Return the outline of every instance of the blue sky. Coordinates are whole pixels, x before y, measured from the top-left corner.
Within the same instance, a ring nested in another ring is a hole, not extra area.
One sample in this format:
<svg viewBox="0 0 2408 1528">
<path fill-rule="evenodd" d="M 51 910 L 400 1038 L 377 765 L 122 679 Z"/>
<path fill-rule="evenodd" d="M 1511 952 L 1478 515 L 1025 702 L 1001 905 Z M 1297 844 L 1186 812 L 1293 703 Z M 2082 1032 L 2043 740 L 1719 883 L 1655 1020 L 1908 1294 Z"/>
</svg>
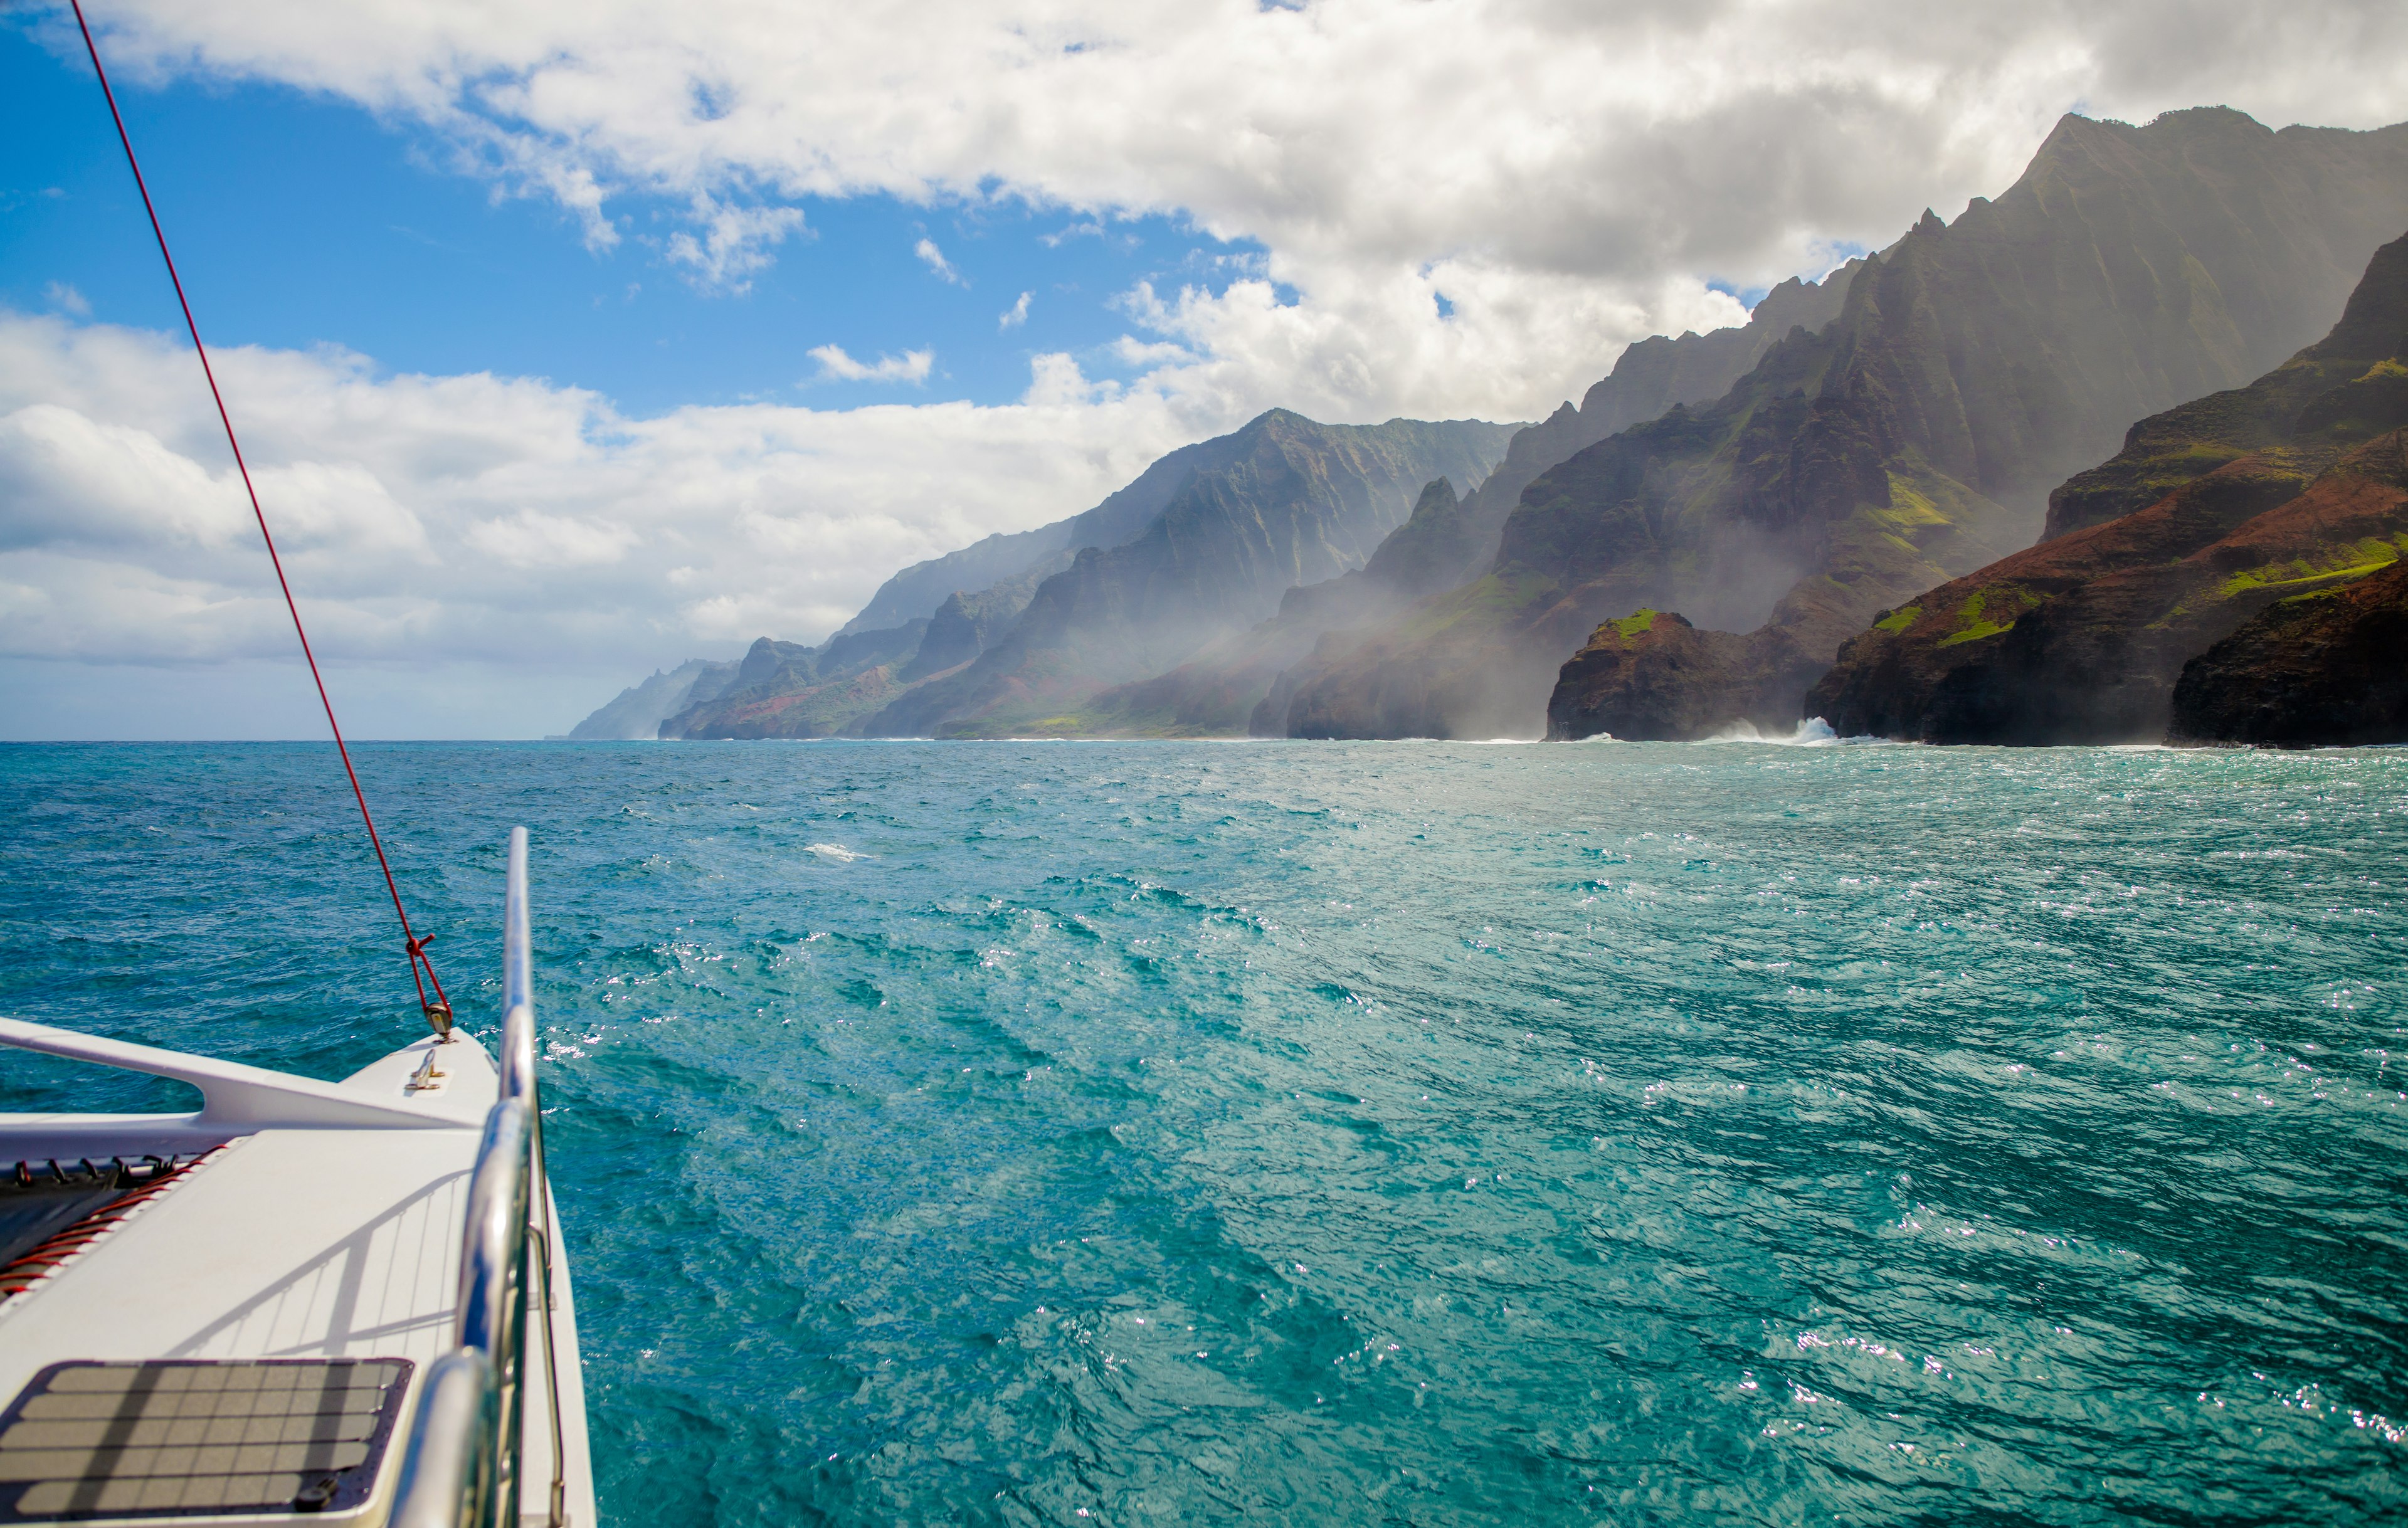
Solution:
<svg viewBox="0 0 2408 1528">
<path fill-rule="evenodd" d="M 347 346 L 392 371 L 446 374 L 489 370 L 602 391 L 629 412 L 768 399 L 838 409 L 908 395 L 1005 404 L 1027 388 L 1033 354 L 1070 351 L 1091 378 L 1130 374 L 1110 348 L 1131 325 L 1112 301 L 1142 279 L 1218 290 L 1263 262 L 1260 244 L 1212 240 L 1168 215 L 1105 219 L 1017 201 L 920 207 L 885 195 L 804 199 L 805 224 L 739 293 L 707 293 L 662 250 L 686 207 L 673 199 L 631 193 L 609 208 L 625 234 L 615 249 L 589 250 L 577 221 L 550 200 L 503 193 L 461 164 L 460 151 L 420 128 L 283 85 L 174 79 L 150 88 L 121 70 L 114 84 L 204 331 L 211 345 Z M 53 282 L 75 288 L 100 321 L 171 330 L 180 322 L 96 85 L 81 54 L 62 57 L 22 31 L 0 28 L 0 140 L 15 146 L 0 164 L 0 301 L 32 313 L 54 307 Z M 861 361 L 932 349 L 932 374 L 919 388 L 824 378 L 808 351 L 833 343 Z M 949 280 L 913 251 L 931 240 L 959 279 Z M 999 325 L 1024 292 L 1032 294 L 1022 323 Z"/>
</svg>

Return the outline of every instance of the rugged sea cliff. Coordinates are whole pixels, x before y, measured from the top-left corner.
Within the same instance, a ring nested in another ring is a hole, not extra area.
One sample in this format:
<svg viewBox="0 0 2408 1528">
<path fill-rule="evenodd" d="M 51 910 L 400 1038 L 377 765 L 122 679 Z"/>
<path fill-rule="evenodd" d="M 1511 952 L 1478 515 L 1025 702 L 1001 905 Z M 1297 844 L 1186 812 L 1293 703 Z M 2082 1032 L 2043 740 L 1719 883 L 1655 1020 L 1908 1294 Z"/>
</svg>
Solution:
<svg viewBox="0 0 2408 1528">
<path fill-rule="evenodd" d="M 2408 547 L 2408 236 L 2377 251 L 2339 321 L 2326 337 L 2245 387 L 2214 394 L 2134 424 L 2121 453 L 2073 479 L 2052 499 L 2057 524 L 2077 526 L 1880 614 L 1806 697 L 1803 707 L 1842 731 L 1941 742 L 2069 743 L 2154 741 L 2174 733 L 2243 741 L 2249 672 L 2278 662 L 2295 621 L 2286 616 L 2220 657 L 2194 684 L 2193 716 L 2175 726 L 2172 698 L 2187 664 L 2284 601 L 2328 594 L 2388 565 Z M 2275 729 L 2285 741 L 2311 740 L 2297 723 Z M 2347 600 L 2323 612 L 2331 621 L 2358 607 Z M 2355 640 L 2338 629 L 2323 639 L 2347 649 Z"/>
<path fill-rule="evenodd" d="M 2363 314 L 2284 364 L 2333 321 L 2378 248 L 2408 226 L 2408 123 L 2370 133 L 2261 126 L 2237 111 L 2203 107 L 2136 126 L 2065 117 L 2013 187 L 1813 281 L 1774 288 L 1739 328 L 1635 344 L 1579 404 L 1523 429 L 1473 421 L 1327 426 L 1282 410 L 1167 456 L 1096 507 L 1038 530 L 996 536 L 898 572 L 833 639 L 812 647 L 764 638 L 741 661 L 658 674 L 587 721 L 580 735 L 747 736 L 901 735 L 1704 736 L 1737 721 L 1787 727 L 1813 702 L 1842 725 L 1914 737 L 2036 740 L 2163 734 L 2184 664 L 2301 588 L 2270 574 L 2209 599 L 2172 573 L 2109 578 L 2126 560 L 2157 556 L 2217 570 L 2246 553 L 2335 578 L 2387 562 L 2381 441 L 2398 335 Z M 2249 707 L 2221 690 L 2198 722 L 2221 736 Z M 2251 518 L 2299 500 L 2293 516 L 2225 545 Z M 2228 688 L 2249 664 L 2236 647 L 2216 661 Z M 2338 543 L 2335 514 L 2364 532 L 2354 553 Z M 2106 639 L 2137 622 L 2147 641 Z"/>
<path fill-rule="evenodd" d="M 1820 334 L 1792 333 L 1722 398 L 1627 429 L 1541 475 L 1524 490 L 1486 576 L 1320 650 L 1289 677 L 1291 735 L 1536 735 L 1567 659 L 1610 622 L 1645 608 L 1681 612 L 1699 639 L 1628 644 L 1586 698 L 1555 707 L 1559 735 L 1679 736 L 1742 717 L 1792 717 L 1815 672 L 1877 613 L 2026 545 L 2042 530 L 2050 489 L 2112 451 L 2133 420 L 2257 375 L 2328 327 L 2375 247 L 2408 224 L 2408 133 L 2271 132 L 2234 111 L 2173 112 L 2143 128 L 2065 118 L 2015 185 L 1994 202 L 1976 200 L 1952 225 L 1931 216 L 1854 277 L 1841 318 Z M 1616 697 L 1679 697 L 1620 710 Z"/>
</svg>

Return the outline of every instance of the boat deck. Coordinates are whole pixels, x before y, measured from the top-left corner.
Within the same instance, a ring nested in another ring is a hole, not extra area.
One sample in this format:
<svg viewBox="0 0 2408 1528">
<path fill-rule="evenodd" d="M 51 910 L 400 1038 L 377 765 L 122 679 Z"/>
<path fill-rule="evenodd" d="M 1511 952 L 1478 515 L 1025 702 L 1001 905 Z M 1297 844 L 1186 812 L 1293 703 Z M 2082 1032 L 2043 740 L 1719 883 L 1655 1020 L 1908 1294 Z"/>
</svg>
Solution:
<svg viewBox="0 0 2408 1528">
<path fill-rule="evenodd" d="M 440 1084 L 414 1092 L 408 1084 L 435 1044 L 431 1037 L 385 1057 L 339 1084 L 341 1092 L 426 1114 L 433 1128 L 265 1127 L 222 1144 L 23 1291 L 0 1301 L 0 1404 L 19 1395 L 54 1364 L 93 1362 L 407 1359 L 401 1435 L 429 1364 L 453 1346 L 467 1192 L 485 1111 L 494 1103 L 498 1081 L 487 1052 L 464 1035 L 439 1048 Z M 585 1528 L 595 1522 L 569 1280 L 561 1249 L 551 1248 L 552 1320 L 529 1325 L 556 1343 L 567 1469 L 567 1523 Z M 530 1390 L 523 1421 L 522 1522 L 545 1523 L 553 1455 L 552 1417 L 542 1386 Z M 311 1511 L 337 1521 L 381 1522 L 390 1505 L 401 1448 L 389 1437 L 380 1445 L 371 1489 L 352 1511 Z M 77 1513 L 78 1522 L 289 1521 L 296 1507 L 194 1516 L 192 1504 L 101 1518 Z M 13 1465 L 0 1437 L 0 1521 L 35 1521 L 9 1505 L 40 1506 L 21 1485 L 36 1464 Z M 11 1136 L 40 1150 L 45 1116 L 13 1116 L 0 1134 L 0 1154 L 10 1154 Z"/>
</svg>

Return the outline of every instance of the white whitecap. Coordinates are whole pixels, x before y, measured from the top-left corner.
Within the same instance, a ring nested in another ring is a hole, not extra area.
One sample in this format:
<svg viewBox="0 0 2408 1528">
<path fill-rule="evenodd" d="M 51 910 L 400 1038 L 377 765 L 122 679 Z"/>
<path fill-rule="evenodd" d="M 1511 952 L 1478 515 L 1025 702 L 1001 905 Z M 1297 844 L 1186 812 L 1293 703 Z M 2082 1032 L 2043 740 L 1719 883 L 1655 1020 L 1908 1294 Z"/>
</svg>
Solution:
<svg viewBox="0 0 2408 1528">
<path fill-rule="evenodd" d="M 1832 747 L 1842 741 L 1826 720 L 1818 716 L 1803 720 L 1791 733 L 1766 735 L 1753 723 L 1744 720 L 1731 722 L 1701 741 L 1707 743 L 1748 743 L 1791 747 Z"/>
</svg>

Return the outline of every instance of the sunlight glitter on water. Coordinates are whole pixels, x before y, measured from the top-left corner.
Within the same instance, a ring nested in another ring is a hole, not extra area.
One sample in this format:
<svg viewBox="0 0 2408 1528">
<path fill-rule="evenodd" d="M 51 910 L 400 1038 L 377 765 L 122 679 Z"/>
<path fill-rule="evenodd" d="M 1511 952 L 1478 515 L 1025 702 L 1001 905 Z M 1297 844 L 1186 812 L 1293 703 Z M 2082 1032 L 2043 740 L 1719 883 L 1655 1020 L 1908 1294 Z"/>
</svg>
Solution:
<svg viewBox="0 0 2408 1528">
<path fill-rule="evenodd" d="M 2379 1521 L 2404 1511 L 2399 1417 L 2408 1414 L 2401 990 L 2408 936 L 2408 755 L 1960 750 L 1716 746 L 380 747 L 365 762 L 411 879 L 469 989 L 495 916 L 502 827 L 533 827 L 552 1143 L 585 1335 L 605 1508 L 616 1523 L 1234 1521 Z M 409 1021 L 361 860 L 316 750 L 0 750 L 1 975 L 9 1012 L 334 1075 L 394 1044 Z M 58 1096 L 40 1069 L 5 1073 L 12 1095 Z"/>
</svg>

